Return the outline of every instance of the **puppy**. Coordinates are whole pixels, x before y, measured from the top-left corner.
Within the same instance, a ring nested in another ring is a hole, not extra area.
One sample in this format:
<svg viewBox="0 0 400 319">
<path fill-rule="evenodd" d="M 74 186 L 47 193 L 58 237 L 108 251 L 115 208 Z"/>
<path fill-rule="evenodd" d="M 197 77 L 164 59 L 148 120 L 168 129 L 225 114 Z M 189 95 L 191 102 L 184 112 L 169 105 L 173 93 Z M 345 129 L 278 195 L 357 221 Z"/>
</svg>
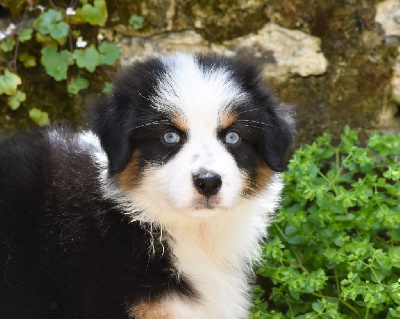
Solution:
<svg viewBox="0 0 400 319">
<path fill-rule="evenodd" d="M 254 66 L 229 58 L 214 56 L 199 56 L 179 53 L 174 55 L 139 62 L 125 69 L 116 79 L 113 92 L 95 103 L 90 114 L 91 131 L 75 133 L 67 129 L 50 127 L 31 133 L 14 136 L 0 144 L 0 265 L 3 275 L 0 279 L 0 318 L 7 318 L 226 318 L 246 318 L 251 302 L 249 291 L 252 278 L 252 262 L 257 259 L 259 242 L 266 236 L 266 229 L 279 202 L 283 185 L 279 172 L 284 169 L 284 156 L 293 139 L 294 129 L 291 117 L 263 82 L 260 71 Z"/>
</svg>

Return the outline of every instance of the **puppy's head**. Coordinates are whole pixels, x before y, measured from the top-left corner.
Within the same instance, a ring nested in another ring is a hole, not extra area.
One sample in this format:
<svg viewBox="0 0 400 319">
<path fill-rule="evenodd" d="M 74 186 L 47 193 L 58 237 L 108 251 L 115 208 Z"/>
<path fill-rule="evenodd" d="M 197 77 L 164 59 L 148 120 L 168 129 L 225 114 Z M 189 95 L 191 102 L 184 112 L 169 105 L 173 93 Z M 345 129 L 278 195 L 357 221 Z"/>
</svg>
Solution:
<svg viewBox="0 0 400 319">
<path fill-rule="evenodd" d="M 233 207 L 242 199 L 251 199 L 264 190 L 273 174 L 283 170 L 285 153 L 293 140 L 293 124 L 272 93 L 263 83 L 260 71 L 253 66 L 229 58 L 212 56 L 194 56 L 183 53 L 138 63 L 124 70 L 115 81 L 113 93 L 98 101 L 92 112 L 92 129 L 99 137 L 109 160 L 109 174 L 123 191 L 142 207 L 173 211 L 191 216 L 205 217 Z"/>
</svg>

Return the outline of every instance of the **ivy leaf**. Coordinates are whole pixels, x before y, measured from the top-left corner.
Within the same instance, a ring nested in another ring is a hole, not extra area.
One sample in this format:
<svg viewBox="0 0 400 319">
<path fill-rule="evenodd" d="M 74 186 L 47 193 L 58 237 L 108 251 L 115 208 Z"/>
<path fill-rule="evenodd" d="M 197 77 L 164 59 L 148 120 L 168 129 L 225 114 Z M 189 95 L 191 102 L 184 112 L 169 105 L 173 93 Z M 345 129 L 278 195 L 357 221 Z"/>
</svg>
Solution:
<svg viewBox="0 0 400 319">
<path fill-rule="evenodd" d="M 17 75 L 11 72 L 6 69 L 4 72 L 4 74 L 0 76 L 0 94 L 6 94 L 11 96 L 16 94 L 17 90 L 17 86 L 21 84 L 22 83 L 21 78 Z"/>
<path fill-rule="evenodd" d="M 64 43 L 69 32 L 69 26 L 66 22 L 62 21 L 62 16 L 60 12 L 53 9 L 50 9 L 44 13 L 38 18 L 39 20 L 37 27 L 39 32 L 44 35 L 50 35 L 53 39 L 57 40 L 60 44 Z"/>
<path fill-rule="evenodd" d="M 58 23 L 57 23 L 51 31 L 50 34 L 52 38 L 56 40 L 60 40 L 67 37 L 69 33 L 69 26 L 66 22 L 62 21 Z"/>
<path fill-rule="evenodd" d="M 117 59 L 121 56 L 121 53 L 118 48 L 116 44 L 113 43 L 103 42 L 99 45 L 98 50 L 100 54 L 99 59 L 99 63 L 102 64 L 109 65 L 113 65 Z"/>
<path fill-rule="evenodd" d="M 110 82 L 106 82 L 104 83 L 104 87 L 102 91 L 102 92 L 108 94 L 112 92 L 113 88 L 113 84 Z"/>
<path fill-rule="evenodd" d="M 39 20 L 38 27 L 38 31 L 43 34 L 50 34 L 52 30 L 57 23 L 58 22 L 62 20 L 62 16 L 60 12 L 53 9 L 50 9 L 45 12 L 38 18 Z"/>
<path fill-rule="evenodd" d="M 18 56 L 18 60 L 22 62 L 24 66 L 24 67 L 28 68 L 36 66 L 36 59 L 35 57 L 31 55 L 26 52 L 24 52 Z"/>
<path fill-rule="evenodd" d="M 142 29 L 143 27 L 144 18 L 141 16 L 139 16 L 134 14 L 130 17 L 129 22 L 133 27 L 136 30 Z"/>
<path fill-rule="evenodd" d="M 71 81 L 68 85 L 67 88 L 68 93 L 71 95 L 76 95 L 80 90 L 88 88 L 89 84 L 89 81 L 86 79 L 82 77 L 78 77 L 75 81 Z"/>
<path fill-rule="evenodd" d="M 46 125 L 50 123 L 49 117 L 47 112 L 42 111 L 36 108 L 32 108 L 29 112 L 29 116 L 37 125 L 42 126 Z"/>
<path fill-rule="evenodd" d="M 45 47 L 41 50 L 42 55 L 41 59 L 41 63 L 45 68 L 46 72 L 51 76 L 57 81 L 59 81 L 67 78 L 67 72 L 69 64 L 69 60 L 71 56 L 70 52 L 63 50 L 59 52 L 57 51 L 57 47 L 53 45 Z"/>
<path fill-rule="evenodd" d="M 9 52 L 14 48 L 15 44 L 15 40 L 11 38 L 6 38 L 1 42 L 0 47 L 4 52 Z"/>
<path fill-rule="evenodd" d="M 12 110 L 14 110 L 18 109 L 21 103 L 22 102 L 26 100 L 26 95 L 25 93 L 18 90 L 17 90 L 15 94 L 8 99 L 8 103 Z"/>
<path fill-rule="evenodd" d="M 92 46 L 89 47 L 85 49 L 78 49 L 74 51 L 72 56 L 75 60 L 78 67 L 82 68 L 86 68 L 89 72 L 93 72 L 99 64 L 99 54 L 96 49 Z"/>
<path fill-rule="evenodd" d="M 42 43 L 45 44 L 42 46 L 53 44 L 55 44 L 55 41 L 52 39 L 50 35 L 45 35 L 37 31 L 35 39 L 38 43 Z"/>
<path fill-rule="evenodd" d="M 26 28 L 21 30 L 18 35 L 19 36 L 19 40 L 20 42 L 24 42 L 31 39 L 32 38 L 32 34 L 33 30 L 32 28 Z"/>
<path fill-rule="evenodd" d="M 104 26 L 107 20 L 108 16 L 108 14 L 105 0 L 95 0 L 93 4 L 94 5 L 92 5 L 88 3 L 84 4 L 81 10 L 81 14 L 85 22 L 87 22 L 91 24 L 91 25 L 95 25 Z"/>
</svg>

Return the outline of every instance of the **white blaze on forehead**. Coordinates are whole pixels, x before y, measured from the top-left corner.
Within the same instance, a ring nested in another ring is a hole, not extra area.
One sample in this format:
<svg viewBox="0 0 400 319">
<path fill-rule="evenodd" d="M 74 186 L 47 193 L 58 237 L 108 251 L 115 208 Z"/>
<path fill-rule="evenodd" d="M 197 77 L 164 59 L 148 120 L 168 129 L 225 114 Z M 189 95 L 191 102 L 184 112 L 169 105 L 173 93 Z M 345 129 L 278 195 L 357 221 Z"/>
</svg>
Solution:
<svg viewBox="0 0 400 319">
<path fill-rule="evenodd" d="M 194 56 L 187 54 L 179 53 L 162 59 L 166 71 L 157 87 L 157 96 L 152 99 L 153 103 L 153 107 L 162 112 L 175 113 L 182 114 L 186 122 L 189 129 L 189 135 L 196 134 L 197 129 L 210 131 L 215 133 L 221 114 L 235 104 L 239 103 L 245 99 L 246 94 L 235 81 L 230 70 L 226 67 L 216 65 L 206 69 L 200 67 Z"/>
</svg>

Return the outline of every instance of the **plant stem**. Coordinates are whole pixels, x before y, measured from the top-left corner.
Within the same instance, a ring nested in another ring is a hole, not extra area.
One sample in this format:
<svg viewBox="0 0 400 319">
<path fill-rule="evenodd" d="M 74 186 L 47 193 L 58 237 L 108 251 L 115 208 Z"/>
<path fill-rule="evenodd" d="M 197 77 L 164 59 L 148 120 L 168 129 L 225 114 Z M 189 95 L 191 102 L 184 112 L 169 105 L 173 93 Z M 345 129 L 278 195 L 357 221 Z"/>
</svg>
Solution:
<svg viewBox="0 0 400 319">
<path fill-rule="evenodd" d="M 347 307 L 351 310 L 359 317 L 360 317 L 359 312 L 355 308 L 345 301 L 339 297 L 339 298 L 328 296 L 326 296 L 322 294 L 315 293 L 311 293 L 311 294 L 320 298 L 322 298 L 337 301 L 341 303 Z"/>
<path fill-rule="evenodd" d="M 297 260 L 298 260 L 299 266 L 303 271 L 305 273 L 308 275 L 310 275 L 309 271 L 304 267 L 302 263 L 299 255 L 293 250 L 292 251 L 294 255 L 295 255 Z"/>
</svg>

